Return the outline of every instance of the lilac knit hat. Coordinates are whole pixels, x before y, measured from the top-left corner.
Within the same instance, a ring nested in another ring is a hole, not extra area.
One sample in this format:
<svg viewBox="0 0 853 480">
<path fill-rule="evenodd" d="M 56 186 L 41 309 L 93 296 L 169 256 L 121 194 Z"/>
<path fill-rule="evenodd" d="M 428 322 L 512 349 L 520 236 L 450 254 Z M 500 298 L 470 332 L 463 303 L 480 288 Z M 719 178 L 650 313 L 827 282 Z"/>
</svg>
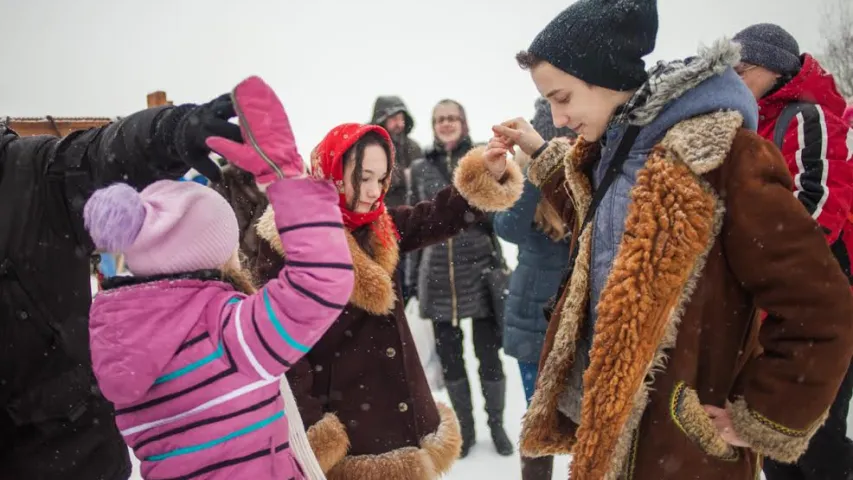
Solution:
<svg viewBox="0 0 853 480">
<path fill-rule="evenodd" d="M 172 274 L 220 268 L 229 260 L 237 247 L 239 231 L 236 216 L 227 201 L 215 191 L 198 183 L 163 180 L 152 184 L 139 193 L 129 185 L 119 183 L 96 191 L 87 202 L 84 209 L 85 226 L 98 250 L 124 254 L 129 269 L 137 276 Z"/>
</svg>

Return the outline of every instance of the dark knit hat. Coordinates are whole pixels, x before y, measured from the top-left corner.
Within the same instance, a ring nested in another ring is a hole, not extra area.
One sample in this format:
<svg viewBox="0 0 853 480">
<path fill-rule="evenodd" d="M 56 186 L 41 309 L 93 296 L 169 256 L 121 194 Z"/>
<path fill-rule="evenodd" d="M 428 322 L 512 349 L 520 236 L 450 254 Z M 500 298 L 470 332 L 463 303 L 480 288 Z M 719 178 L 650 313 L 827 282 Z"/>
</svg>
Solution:
<svg viewBox="0 0 853 480">
<path fill-rule="evenodd" d="M 590 84 L 618 91 L 632 90 L 641 86 L 648 79 L 643 58 L 654 50 L 658 26 L 657 0 L 579 0 L 568 7 L 549 23 L 537 36 L 529 47 L 528 52 L 564 71 Z"/>
<path fill-rule="evenodd" d="M 798 43 L 792 35 L 778 25 L 764 23 L 750 26 L 735 35 L 733 40 L 741 45 L 741 61 L 746 63 L 763 67 L 778 74 L 787 75 L 795 75 L 801 70 L 800 51 Z"/>
<path fill-rule="evenodd" d="M 549 141 L 554 138 L 561 137 L 575 138 L 577 134 L 567 127 L 558 128 L 554 125 L 552 115 L 550 104 L 544 97 L 539 97 L 535 103 L 535 112 L 531 124 L 534 129 L 544 140 Z"/>
</svg>

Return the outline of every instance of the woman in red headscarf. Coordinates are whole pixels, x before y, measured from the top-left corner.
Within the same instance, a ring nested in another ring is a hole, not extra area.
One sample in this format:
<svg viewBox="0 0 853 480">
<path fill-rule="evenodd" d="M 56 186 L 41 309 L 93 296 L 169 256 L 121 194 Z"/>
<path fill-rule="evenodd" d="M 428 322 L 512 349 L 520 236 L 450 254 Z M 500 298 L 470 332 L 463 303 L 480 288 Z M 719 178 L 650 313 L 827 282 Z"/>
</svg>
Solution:
<svg viewBox="0 0 853 480">
<path fill-rule="evenodd" d="M 405 318 L 400 286 L 394 282 L 396 268 L 401 255 L 448 239 L 491 212 L 507 209 L 520 197 L 524 181 L 519 167 L 500 153 L 480 148 L 471 151 L 459 164 L 452 185 L 439 192 L 434 199 L 411 206 L 386 208 L 383 201 L 394 166 L 393 144 L 387 132 L 377 125 L 344 124 L 334 128 L 312 152 L 312 175 L 336 182 L 356 278 L 353 292 L 339 319 L 305 357 L 287 373 L 314 452 L 329 479 L 431 480 L 447 472 L 459 454 L 462 441 L 453 409 L 434 401 Z M 278 271 L 286 261 L 271 214 L 265 214 L 256 226 L 261 239 L 256 271 L 261 281 Z"/>
</svg>

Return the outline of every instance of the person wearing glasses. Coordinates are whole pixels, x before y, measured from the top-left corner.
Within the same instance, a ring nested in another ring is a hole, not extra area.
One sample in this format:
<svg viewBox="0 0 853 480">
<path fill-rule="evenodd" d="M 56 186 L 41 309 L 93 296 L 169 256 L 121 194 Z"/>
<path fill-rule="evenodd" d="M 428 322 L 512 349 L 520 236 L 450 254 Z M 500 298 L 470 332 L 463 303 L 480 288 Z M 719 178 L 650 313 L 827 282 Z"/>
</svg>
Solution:
<svg viewBox="0 0 853 480">
<path fill-rule="evenodd" d="M 490 217 L 473 223 L 464 231 L 448 241 L 428 247 L 410 257 L 409 285 L 416 285 L 421 317 L 433 321 L 437 352 L 442 364 L 444 378 L 452 404 L 459 420 L 463 441 L 461 457 L 465 458 L 476 440 L 471 393 L 463 353 L 463 334 L 459 324 L 462 319 L 472 319 L 474 349 L 480 363 L 479 374 L 494 445 L 500 455 L 507 456 L 513 454 L 513 444 L 504 430 L 503 423 L 506 383 L 499 352 L 502 344 L 502 327 L 497 309 L 491 299 L 488 279 L 484 272 L 493 266 L 498 248 Z M 442 100 L 434 107 L 432 117 L 435 144 L 425 152 L 425 158 L 414 162 L 412 169 L 411 204 L 431 199 L 451 182 L 460 161 L 474 146 L 470 137 L 465 111 L 461 104 L 453 100 Z"/>
</svg>

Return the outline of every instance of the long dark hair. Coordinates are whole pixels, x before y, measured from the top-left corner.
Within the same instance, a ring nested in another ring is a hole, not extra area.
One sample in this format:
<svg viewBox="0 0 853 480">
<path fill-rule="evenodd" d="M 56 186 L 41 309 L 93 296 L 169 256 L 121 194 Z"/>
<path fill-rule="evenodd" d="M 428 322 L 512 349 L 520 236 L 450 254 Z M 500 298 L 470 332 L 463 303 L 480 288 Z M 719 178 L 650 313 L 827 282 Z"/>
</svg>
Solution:
<svg viewBox="0 0 853 480">
<path fill-rule="evenodd" d="M 390 145 L 386 142 L 383 136 L 376 132 L 370 131 L 365 134 L 344 153 L 344 167 L 354 160 L 355 164 L 351 179 L 353 187 L 354 195 L 348 208 L 354 211 L 360 197 L 360 189 L 362 181 L 364 152 L 367 146 L 378 145 L 383 148 L 388 160 L 388 176 L 390 179 L 390 174 L 392 153 Z"/>
<path fill-rule="evenodd" d="M 382 135 L 374 131 L 370 131 L 363 136 L 351 147 L 344 154 L 344 168 L 351 162 L 356 162 L 352 173 L 351 180 L 353 187 L 353 197 L 351 203 L 348 208 L 354 211 L 359 200 L 360 196 L 360 191 L 363 175 L 363 166 L 364 152 L 367 147 L 373 145 L 378 145 L 383 148 L 388 160 L 388 171 L 386 175 L 389 180 L 391 176 L 392 158 L 392 152 L 391 148 Z M 371 258 L 374 254 L 370 246 L 369 239 L 370 228 L 361 228 L 352 232 L 353 236 L 358 244 Z"/>
</svg>

